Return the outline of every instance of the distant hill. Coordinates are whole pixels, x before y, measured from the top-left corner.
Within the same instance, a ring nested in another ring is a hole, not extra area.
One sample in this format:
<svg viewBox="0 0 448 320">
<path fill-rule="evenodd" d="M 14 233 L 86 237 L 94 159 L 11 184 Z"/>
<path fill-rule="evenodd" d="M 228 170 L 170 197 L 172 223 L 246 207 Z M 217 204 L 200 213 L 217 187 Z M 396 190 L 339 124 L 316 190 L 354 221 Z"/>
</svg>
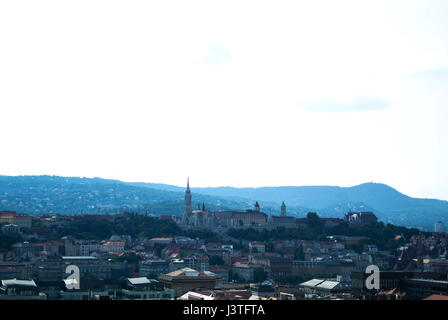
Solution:
<svg viewBox="0 0 448 320">
<path fill-rule="evenodd" d="M 112 213 L 127 211 L 131 211 L 143 213 L 179 215 L 183 214 L 183 206 L 184 192 L 168 191 L 129 184 L 116 180 L 110 180 L 98 178 L 88 178 L 45 176 L 0 176 L 0 210 L 12 210 L 32 214 L 52 213 L 71 214 Z M 209 210 L 226 210 L 240 208 L 249 208 L 249 204 L 225 199 L 221 199 L 207 195 L 195 195 L 192 202 L 196 206 L 205 202 Z"/>
<path fill-rule="evenodd" d="M 405 226 L 413 226 L 431 229 L 436 221 L 441 221 L 448 226 L 448 201 L 412 198 L 384 184 L 366 183 L 354 187 L 314 186 L 297 186 L 246 188 L 220 187 L 212 188 L 192 188 L 193 207 L 204 202 L 209 210 L 250 209 L 257 200 L 265 213 L 278 214 L 281 202 L 285 200 L 288 215 L 300 217 L 313 210 L 323 217 L 342 217 L 347 211 L 356 210 L 373 211 L 383 221 Z M 183 211 L 183 202 L 185 187 L 160 184 L 136 182 L 132 183 L 98 178 L 85 178 L 49 176 L 0 176 L 0 210 L 13 210 L 32 214 L 49 213 L 75 214 L 80 213 L 111 213 L 128 210 L 156 214 L 168 214 L 181 215 Z"/>
</svg>

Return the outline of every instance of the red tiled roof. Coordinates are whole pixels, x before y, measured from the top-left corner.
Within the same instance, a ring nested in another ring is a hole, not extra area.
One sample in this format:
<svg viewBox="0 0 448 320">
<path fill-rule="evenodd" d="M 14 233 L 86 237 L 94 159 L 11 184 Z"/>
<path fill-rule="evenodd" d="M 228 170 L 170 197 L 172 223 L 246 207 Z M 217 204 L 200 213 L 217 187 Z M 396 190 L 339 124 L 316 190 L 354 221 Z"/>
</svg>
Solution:
<svg viewBox="0 0 448 320">
<path fill-rule="evenodd" d="M 224 289 L 222 290 L 239 289 L 243 290 L 249 287 L 249 284 L 247 283 L 224 283 L 222 287 Z"/>
<path fill-rule="evenodd" d="M 46 242 L 46 245 L 63 246 L 64 246 L 64 243 L 62 241 L 56 240 L 53 240 Z"/>
<path fill-rule="evenodd" d="M 214 294 L 217 297 L 227 299 L 237 299 L 235 298 L 243 299 L 247 299 L 252 295 L 252 291 L 250 290 L 230 290 L 226 291 L 215 291 Z"/>
<path fill-rule="evenodd" d="M 263 267 L 262 265 L 256 264 L 252 264 L 236 262 L 232 265 L 235 267 L 240 268 L 256 268 Z"/>
<path fill-rule="evenodd" d="M 111 246 L 117 245 L 118 246 L 124 246 L 125 244 L 125 242 L 123 241 L 106 241 L 108 242 L 104 243 L 104 245 Z"/>
<path fill-rule="evenodd" d="M 0 216 L 6 214 L 14 214 L 17 212 L 13 211 L 0 211 Z"/>
<path fill-rule="evenodd" d="M 172 219 L 172 216 L 166 215 L 161 215 L 157 218 L 164 220 L 162 219 Z"/>
<path fill-rule="evenodd" d="M 448 300 L 448 296 L 446 295 L 442 295 L 434 294 L 430 296 L 422 300 Z"/>
<path fill-rule="evenodd" d="M 31 217 L 27 214 L 15 214 L 15 217 L 24 218 L 29 218 Z"/>
<path fill-rule="evenodd" d="M 162 238 L 164 237 L 160 237 L 158 238 L 151 238 L 150 241 L 170 241 L 173 239 L 169 237 Z"/>
<path fill-rule="evenodd" d="M 225 268 L 217 267 L 210 267 L 210 271 L 217 273 L 220 272 L 226 272 L 229 271 Z"/>
<path fill-rule="evenodd" d="M 0 267 L 3 266 L 22 266 L 26 265 L 24 263 L 12 262 L 0 262 Z"/>
<path fill-rule="evenodd" d="M 0 268 L 0 272 L 10 272 L 15 271 L 13 268 Z"/>
</svg>

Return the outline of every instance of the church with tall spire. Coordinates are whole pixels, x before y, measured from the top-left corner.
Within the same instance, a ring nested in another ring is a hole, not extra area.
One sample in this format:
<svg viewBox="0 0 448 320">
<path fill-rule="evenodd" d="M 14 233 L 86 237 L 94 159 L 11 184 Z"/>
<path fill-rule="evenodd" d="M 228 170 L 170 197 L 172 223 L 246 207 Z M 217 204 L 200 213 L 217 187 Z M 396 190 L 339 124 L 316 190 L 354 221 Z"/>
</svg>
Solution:
<svg viewBox="0 0 448 320">
<path fill-rule="evenodd" d="M 187 179 L 187 188 L 185 192 L 184 202 L 184 206 L 183 223 L 187 223 L 192 214 L 192 200 L 191 193 L 189 185 L 189 176 Z"/>
<path fill-rule="evenodd" d="M 197 210 L 193 210 L 192 205 L 192 197 L 189 182 L 189 178 L 187 178 L 187 186 L 184 199 L 184 212 L 181 220 L 179 221 L 183 227 L 191 228 L 191 227 L 214 228 L 221 227 L 225 228 L 234 227 L 252 227 L 275 228 L 280 226 L 285 227 L 296 227 L 295 218 L 286 216 L 286 207 L 284 203 L 282 203 L 281 210 L 281 216 L 269 216 L 261 211 L 260 205 L 257 201 L 252 209 L 241 211 L 217 211 L 213 212 L 206 209 L 203 202 L 202 207 L 198 204 Z"/>
</svg>

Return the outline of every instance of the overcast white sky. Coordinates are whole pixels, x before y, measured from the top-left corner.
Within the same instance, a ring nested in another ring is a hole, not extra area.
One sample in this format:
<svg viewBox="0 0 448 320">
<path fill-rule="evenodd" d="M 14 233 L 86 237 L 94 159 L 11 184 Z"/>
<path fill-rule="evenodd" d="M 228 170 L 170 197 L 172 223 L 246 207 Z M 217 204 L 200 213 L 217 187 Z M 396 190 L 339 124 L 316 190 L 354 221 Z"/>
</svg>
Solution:
<svg viewBox="0 0 448 320">
<path fill-rule="evenodd" d="M 33 1 L 0 1 L 0 175 L 45 174 L 94 177 L 184 185 L 189 175 L 193 187 L 203 186 L 354 185 L 370 181 L 386 183 L 411 196 L 448 199 L 448 107 L 448 0 L 362 1 L 166 1 Z"/>
</svg>

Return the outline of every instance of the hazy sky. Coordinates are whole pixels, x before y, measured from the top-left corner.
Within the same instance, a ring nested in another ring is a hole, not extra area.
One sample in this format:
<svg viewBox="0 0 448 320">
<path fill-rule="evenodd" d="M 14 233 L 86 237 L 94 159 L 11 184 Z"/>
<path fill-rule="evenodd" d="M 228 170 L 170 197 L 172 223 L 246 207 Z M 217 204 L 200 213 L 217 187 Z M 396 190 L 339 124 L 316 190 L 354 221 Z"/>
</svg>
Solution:
<svg viewBox="0 0 448 320">
<path fill-rule="evenodd" d="M 0 1 L 0 175 L 39 174 L 114 178 L 129 181 L 157 182 L 184 185 L 189 175 L 192 187 L 203 186 L 354 185 L 370 181 L 386 183 L 411 196 L 448 198 L 448 107 L 448 0 L 302 1 L 101 1 L 33 1 Z"/>
</svg>

